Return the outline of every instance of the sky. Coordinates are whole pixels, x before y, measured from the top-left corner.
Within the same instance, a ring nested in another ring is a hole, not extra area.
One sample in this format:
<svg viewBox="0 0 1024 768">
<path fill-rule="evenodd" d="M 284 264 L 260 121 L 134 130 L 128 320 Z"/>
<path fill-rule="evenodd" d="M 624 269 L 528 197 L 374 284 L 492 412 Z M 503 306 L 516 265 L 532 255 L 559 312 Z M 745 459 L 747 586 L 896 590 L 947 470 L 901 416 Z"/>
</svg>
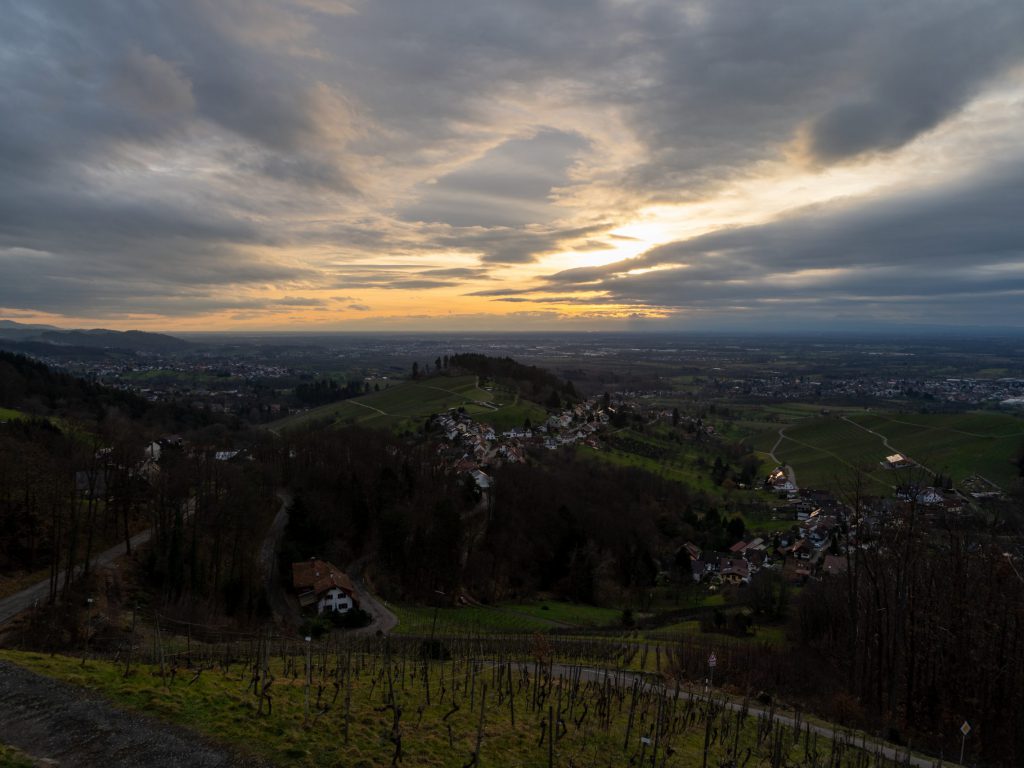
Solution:
<svg viewBox="0 0 1024 768">
<path fill-rule="evenodd" d="M 931 326 L 1024 327 L 1024 4 L 1017 0 L 374 0 L 0 1 L 0 318 L 65 326 L 181 330 L 815 330 Z"/>
</svg>

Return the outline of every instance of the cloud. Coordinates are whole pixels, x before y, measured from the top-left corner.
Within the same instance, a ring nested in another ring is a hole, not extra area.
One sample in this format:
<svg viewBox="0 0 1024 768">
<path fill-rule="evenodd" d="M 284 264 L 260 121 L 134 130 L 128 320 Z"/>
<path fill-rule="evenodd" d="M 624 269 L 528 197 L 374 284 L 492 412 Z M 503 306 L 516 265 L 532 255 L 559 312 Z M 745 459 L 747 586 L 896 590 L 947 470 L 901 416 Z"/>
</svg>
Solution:
<svg viewBox="0 0 1024 768">
<path fill-rule="evenodd" d="M 553 254 L 588 254 L 638 242 L 611 232 L 653 205 L 729 199 L 737 183 L 805 163 L 823 182 L 830 172 L 898 158 L 992 97 L 1006 125 L 982 111 L 960 135 L 988 145 L 990 134 L 1012 147 L 1018 126 L 1019 72 L 1024 56 L 1024 6 L 1013 0 L 819 2 L 815 0 L 680 2 L 439 0 L 429 3 L 305 0 L 193 0 L 135 5 L 129 14 L 114 0 L 55 0 L 44 4 L 8 4 L 0 32 L 5 74 L 0 80 L 0 263 L 0 304 L 18 309 L 98 315 L 150 311 L 174 317 L 231 306 L 241 293 L 271 289 L 277 295 L 343 287 L 419 291 L 467 286 L 511 272 L 522 276 L 504 292 L 472 296 L 570 301 L 571 296 L 652 307 L 711 307 L 800 298 L 799 285 L 820 285 L 852 312 L 864 274 L 886 282 L 911 276 L 887 272 L 933 254 L 930 268 L 949 279 L 916 280 L 920 293 L 959 283 L 990 295 L 958 258 L 992 269 L 1006 267 L 990 250 L 1017 233 L 996 197 L 983 197 L 1000 215 L 990 228 L 971 193 L 935 173 L 931 197 L 808 212 L 762 228 L 738 228 L 650 251 L 631 266 L 593 267 L 543 278 L 539 271 Z M 799 276 L 800 269 L 842 268 L 836 253 L 855 263 L 857 272 Z M 942 234 L 928 237 L 888 223 L 888 215 Z M 767 291 L 727 275 L 789 282 Z M 942 147 L 956 157 L 968 150 L 951 141 Z M 540 281 L 549 293 L 519 292 Z M 997 168 L 1006 157 L 979 160 Z"/>
<path fill-rule="evenodd" d="M 510 227 L 548 223 L 566 213 L 553 204 L 552 190 L 570 183 L 569 169 L 575 157 L 588 148 L 589 143 L 578 134 L 546 129 L 527 139 L 512 139 L 504 142 L 478 159 L 429 183 L 421 184 L 416 191 L 420 200 L 400 210 L 400 215 L 407 220 L 440 221 L 455 227 Z"/>
<path fill-rule="evenodd" d="M 966 179 L 956 186 L 924 194 L 906 193 L 879 200 L 846 201 L 796 211 L 764 225 L 727 229 L 655 248 L 638 257 L 598 267 L 565 270 L 549 276 L 539 292 L 490 290 L 486 295 L 501 297 L 529 295 L 539 301 L 559 301 L 549 293 L 574 291 L 587 294 L 591 303 L 620 304 L 727 314 L 738 310 L 757 310 L 762 316 L 813 315 L 826 322 L 845 312 L 859 312 L 860 316 L 914 316 L 923 318 L 950 310 L 949 320 L 973 306 L 977 317 L 1004 323 L 1019 317 L 1024 301 L 1024 231 L 1019 224 L 1019 211 L 1024 209 L 1024 161 L 1011 162 L 999 173 Z"/>
</svg>

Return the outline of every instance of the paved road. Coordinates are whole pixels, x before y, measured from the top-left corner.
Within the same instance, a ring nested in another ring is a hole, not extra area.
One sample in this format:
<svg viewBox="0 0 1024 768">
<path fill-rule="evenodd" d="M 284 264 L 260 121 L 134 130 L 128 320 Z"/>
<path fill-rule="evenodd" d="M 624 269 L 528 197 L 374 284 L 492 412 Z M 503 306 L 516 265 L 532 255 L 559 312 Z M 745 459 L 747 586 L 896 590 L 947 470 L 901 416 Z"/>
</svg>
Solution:
<svg viewBox="0 0 1024 768">
<path fill-rule="evenodd" d="M 288 510 L 292 502 L 292 494 L 286 490 L 281 490 L 277 494 L 281 504 L 261 545 L 259 553 L 259 565 L 264 578 L 264 586 L 267 599 L 275 620 L 278 624 L 289 624 L 296 627 L 302 621 L 298 606 L 284 592 L 277 574 L 277 557 L 280 547 L 280 543 L 289 519 Z"/>
<path fill-rule="evenodd" d="M 37 603 L 41 603 L 47 600 L 49 595 L 49 580 L 47 579 L 25 589 L 0 600 L 0 625 L 7 623 L 20 613 L 30 608 Z M 91 558 L 91 568 L 109 564 L 128 553 L 125 544 L 121 543 Z M 131 537 L 130 541 L 132 550 L 150 540 L 152 533 L 152 528 Z M 66 571 L 61 571 L 58 577 L 58 584 L 62 584 Z M 75 570 L 76 577 L 81 571 L 82 566 L 78 565 Z"/>
<path fill-rule="evenodd" d="M 360 607 L 371 615 L 373 621 L 367 626 L 350 632 L 357 635 L 374 634 L 379 631 L 387 635 L 399 622 L 397 616 L 392 612 L 374 595 L 367 589 L 364 583 L 355 571 L 350 568 L 349 575 L 357 589 Z"/>
</svg>

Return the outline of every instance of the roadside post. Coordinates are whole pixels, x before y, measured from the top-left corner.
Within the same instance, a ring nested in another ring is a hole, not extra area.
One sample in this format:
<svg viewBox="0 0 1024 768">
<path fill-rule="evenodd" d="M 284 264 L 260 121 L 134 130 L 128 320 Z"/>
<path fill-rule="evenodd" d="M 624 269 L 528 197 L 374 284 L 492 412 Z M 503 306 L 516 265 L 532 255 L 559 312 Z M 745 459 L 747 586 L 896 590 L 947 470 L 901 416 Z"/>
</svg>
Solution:
<svg viewBox="0 0 1024 768">
<path fill-rule="evenodd" d="M 962 735 L 962 742 L 959 763 L 963 765 L 966 738 L 972 729 L 968 722 L 965 720 L 959 729 Z"/>
</svg>

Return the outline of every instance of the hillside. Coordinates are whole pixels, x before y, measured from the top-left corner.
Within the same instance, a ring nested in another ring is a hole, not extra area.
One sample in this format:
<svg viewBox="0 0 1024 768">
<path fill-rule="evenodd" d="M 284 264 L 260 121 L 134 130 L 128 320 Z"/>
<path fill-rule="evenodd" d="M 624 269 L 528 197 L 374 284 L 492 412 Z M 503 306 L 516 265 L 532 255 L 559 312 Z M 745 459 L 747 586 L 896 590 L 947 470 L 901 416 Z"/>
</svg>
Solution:
<svg viewBox="0 0 1024 768">
<path fill-rule="evenodd" d="M 110 407 L 116 407 L 135 417 L 142 415 L 149 407 L 144 400 L 133 394 L 100 386 L 68 374 L 53 370 L 44 364 L 21 355 L 0 351 L 0 407 L 36 413 L 40 415 L 85 413 L 94 416 L 100 414 Z"/>
<path fill-rule="evenodd" d="M 493 386 L 488 391 L 479 387 L 477 375 L 456 376 L 437 376 L 416 381 L 409 381 L 375 392 L 323 406 L 270 423 L 268 427 L 271 431 L 280 432 L 308 426 L 336 426 L 357 425 L 401 431 L 418 430 L 429 416 L 453 408 L 462 407 L 476 419 L 493 424 L 499 428 L 521 425 L 526 418 L 544 419 L 544 410 L 538 405 L 521 400 L 506 389 Z"/>
<path fill-rule="evenodd" d="M 6 320 L 0 323 L 0 348 L 50 356 L 70 358 L 80 356 L 83 350 L 106 350 L 123 352 L 153 354 L 175 354 L 194 348 L 196 344 L 165 334 L 130 330 L 125 332 L 106 329 L 62 329 L 41 325 L 28 325 Z"/>
</svg>

